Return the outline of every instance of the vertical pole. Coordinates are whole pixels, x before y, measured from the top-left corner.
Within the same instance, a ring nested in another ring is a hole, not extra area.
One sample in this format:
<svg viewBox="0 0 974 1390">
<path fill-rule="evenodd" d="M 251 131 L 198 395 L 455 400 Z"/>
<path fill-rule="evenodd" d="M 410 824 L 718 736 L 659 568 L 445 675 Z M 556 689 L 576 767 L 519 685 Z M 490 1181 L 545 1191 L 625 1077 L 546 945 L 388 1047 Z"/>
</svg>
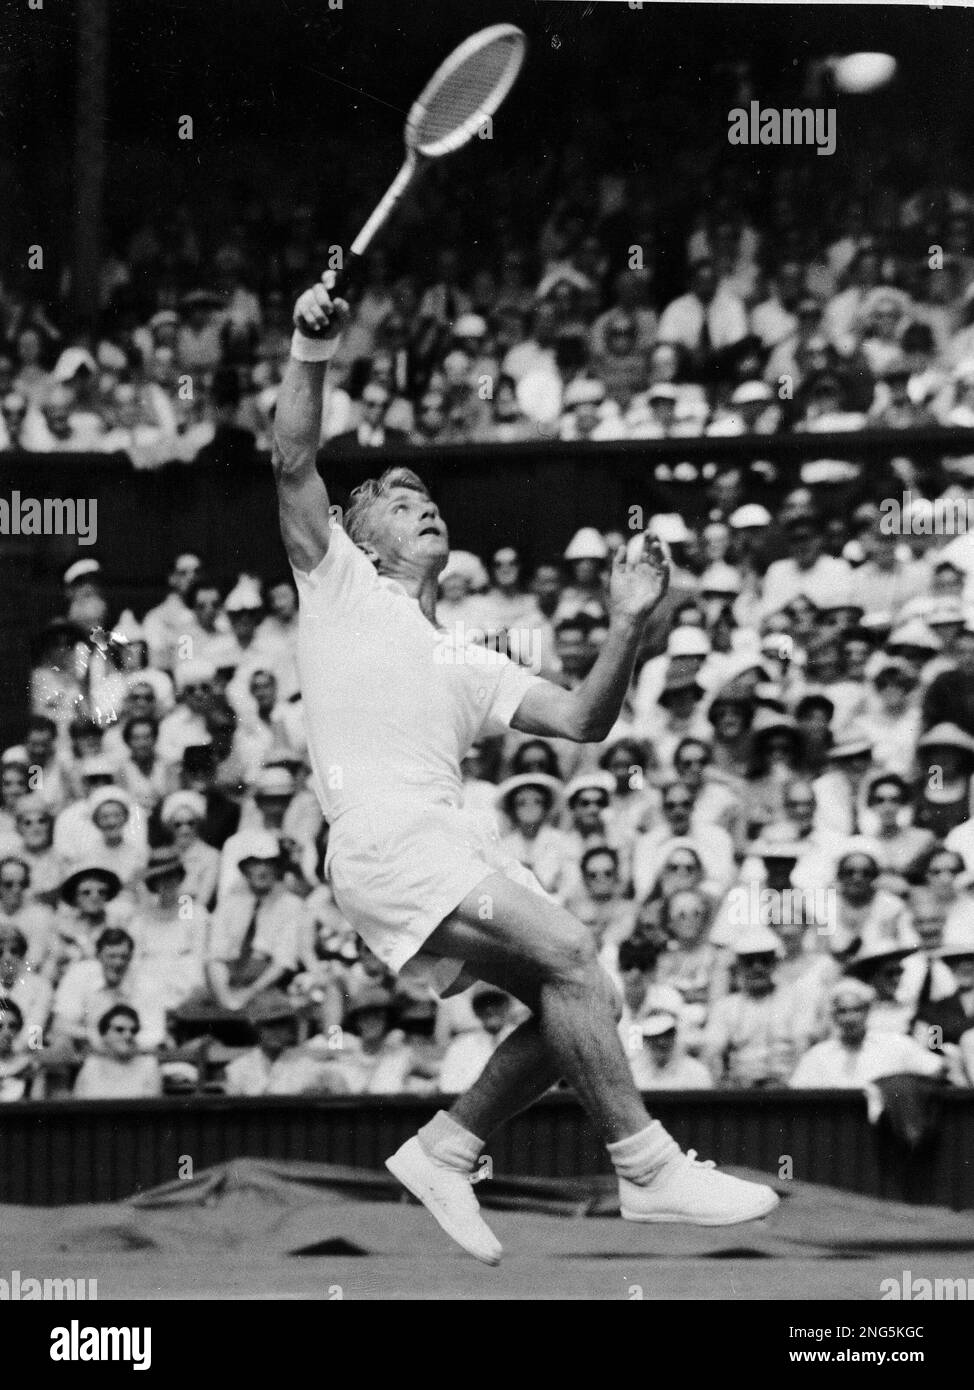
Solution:
<svg viewBox="0 0 974 1390">
<path fill-rule="evenodd" d="M 72 279 L 72 303 L 80 326 L 93 327 L 99 311 L 103 201 L 106 160 L 106 94 L 108 59 L 109 0 L 78 0 L 76 123 L 74 189 L 74 233 Z"/>
</svg>

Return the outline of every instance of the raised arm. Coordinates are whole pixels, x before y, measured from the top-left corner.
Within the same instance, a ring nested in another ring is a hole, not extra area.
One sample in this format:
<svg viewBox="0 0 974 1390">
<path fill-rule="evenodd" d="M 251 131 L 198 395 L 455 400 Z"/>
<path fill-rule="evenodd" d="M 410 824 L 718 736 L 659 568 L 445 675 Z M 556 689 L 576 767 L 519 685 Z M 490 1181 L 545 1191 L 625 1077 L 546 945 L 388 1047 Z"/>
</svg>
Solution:
<svg viewBox="0 0 974 1390">
<path fill-rule="evenodd" d="M 344 300 L 331 301 L 324 281 L 318 283 L 299 297 L 294 310 L 295 335 L 276 404 L 272 460 L 277 490 L 281 533 L 290 562 L 305 573 L 314 570 L 326 554 L 329 538 L 329 502 L 326 487 L 315 465 L 320 438 L 326 366 L 349 310 Z"/>
<path fill-rule="evenodd" d="M 621 546 L 615 557 L 610 586 L 610 627 L 591 671 L 577 687 L 568 691 L 549 681 L 532 687 L 525 695 L 511 722 L 514 729 L 534 735 L 565 738 L 578 742 L 598 742 L 607 737 L 618 717 L 627 691 L 646 620 L 665 594 L 669 581 L 669 562 L 659 541 L 645 537 L 642 552 L 631 562 L 626 559 L 626 550 Z"/>
</svg>

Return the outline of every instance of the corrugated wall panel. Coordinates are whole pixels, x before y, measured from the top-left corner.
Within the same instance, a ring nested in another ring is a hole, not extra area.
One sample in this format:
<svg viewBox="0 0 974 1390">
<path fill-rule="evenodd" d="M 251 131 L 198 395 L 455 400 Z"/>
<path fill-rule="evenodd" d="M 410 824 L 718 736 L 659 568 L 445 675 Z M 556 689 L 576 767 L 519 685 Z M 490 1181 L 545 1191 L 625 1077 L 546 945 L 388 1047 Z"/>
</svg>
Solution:
<svg viewBox="0 0 974 1390">
<path fill-rule="evenodd" d="M 0 1109 L 0 1202 L 35 1205 L 115 1200 L 175 1179 L 187 1157 L 194 1172 L 232 1158 L 245 1156 L 320 1161 L 381 1171 L 383 1160 L 435 1110 L 435 1103 L 413 1098 L 322 1099 L 278 1098 L 247 1100 L 207 1097 L 127 1103 L 63 1101 L 56 1104 L 14 1103 Z M 756 1168 L 776 1175 L 789 1159 L 793 1178 L 900 1200 L 974 1209 L 974 1092 L 950 1094 L 944 1101 L 942 1131 L 928 1149 L 914 1157 L 869 1125 L 860 1095 L 782 1092 L 667 1093 L 647 1098 L 650 1108 L 685 1146 L 727 1164 Z M 488 1149 L 498 1172 L 525 1176 L 568 1177 L 608 1172 L 605 1151 L 572 1096 L 550 1096 L 494 1135 Z"/>
</svg>

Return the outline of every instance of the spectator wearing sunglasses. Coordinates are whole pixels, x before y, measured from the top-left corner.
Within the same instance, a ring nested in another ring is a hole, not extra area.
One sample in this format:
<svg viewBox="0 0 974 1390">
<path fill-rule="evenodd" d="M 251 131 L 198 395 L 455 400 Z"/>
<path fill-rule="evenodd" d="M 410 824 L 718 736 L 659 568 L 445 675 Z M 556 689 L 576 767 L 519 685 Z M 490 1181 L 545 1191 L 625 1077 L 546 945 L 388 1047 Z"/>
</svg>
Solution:
<svg viewBox="0 0 974 1390">
<path fill-rule="evenodd" d="M 716 825 L 730 836 L 736 850 L 742 850 L 745 837 L 745 816 L 743 800 L 729 778 L 714 771 L 712 767 L 712 749 L 709 740 L 691 737 L 683 739 L 676 747 L 673 760 L 676 777 L 694 794 L 693 821 L 696 826 Z"/>
<path fill-rule="evenodd" d="M 331 446 L 336 449 L 366 449 L 401 446 L 407 444 L 409 436 L 405 431 L 386 427 L 386 421 L 394 402 L 391 390 L 379 381 L 373 380 L 366 384 L 361 397 L 361 418 L 357 427 L 337 434 L 331 440 Z"/>
<path fill-rule="evenodd" d="M 496 807 L 510 827 L 502 836 L 501 843 L 518 861 L 532 872 L 546 892 L 558 896 L 564 884 L 568 882 L 572 863 L 571 846 L 565 834 L 552 823 L 561 803 L 562 784 L 560 780 L 544 772 L 523 772 L 508 779 L 496 789 Z"/>
<path fill-rule="evenodd" d="M 868 944 L 878 939 L 901 941 L 910 935 L 908 910 L 900 898 L 879 887 L 880 865 L 871 841 L 862 836 L 849 839 L 837 862 L 835 879 L 838 890 L 830 903 L 826 935 L 829 948 L 838 959 L 845 960 L 854 955 L 864 943 Z"/>
<path fill-rule="evenodd" d="M 920 869 L 923 885 L 929 889 L 934 898 L 943 908 L 946 914 L 945 930 L 959 922 L 970 921 L 974 916 L 974 898 L 969 893 L 970 877 L 966 870 L 964 859 L 958 852 L 943 845 L 936 845 L 930 851 Z"/>
<path fill-rule="evenodd" d="M 129 903 L 117 904 L 122 886 L 117 874 L 96 865 L 88 865 L 68 876 L 60 887 L 61 902 L 56 917 L 56 931 L 44 965 L 45 976 L 56 986 L 72 962 L 94 959 L 97 942 L 106 929 L 119 926 L 128 919 L 130 908 Z"/>
<path fill-rule="evenodd" d="M 582 856 L 579 867 L 582 891 L 574 891 L 566 900 L 567 909 L 589 928 L 599 949 L 619 943 L 629 936 L 633 926 L 634 912 L 632 903 L 623 898 L 619 853 L 613 848 L 607 845 L 590 847 Z"/>
<path fill-rule="evenodd" d="M 695 796 L 689 785 L 680 780 L 673 780 L 663 788 L 661 821 L 637 837 L 633 853 L 633 881 L 636 897 L 642 901 L 651 893 L 675 841 L 685 842 L 695 853 L 703 868 L 705 890 L 720 898 L 733 881 L 736 874 L 734 844 L 726 830 L 714 823 L 697 825 L 694 818 Z"/>
<path fill-rule="evenodd" d="M 115 1005 L 124 1004 L 138 1013 L 138 1050 L 154 1052 L 165 1040 L 165 1024 L 163 1012 L 150 981 L 133 966 L 135 943 L 129 932 L 119 928 L 107 928 L 97 940 L 95 960 L 77 960 L 69 966 L 55 992 L 51 1036 L 52 1051 L 59 1060 L 80 1061 L 90 1049 L 101 1050 L 101 1024 L 107 1011 Z"/>
<path fill-rule="evenodd" d="M 903 897 L 920 876 L 922 863 L 935 844 L 933 833 L 911 824 L 911 791 L 905 779 L 893 772 L 878 775 L 871 783 L 866 796 L 866 804 L 874 823 L 868 824 L 881 871 L 878 887 Z"/>
<path fill-rule="evenodd" d="M 160 819 L 162 827 L 171 836 L 185 873 L 181 891 L 206 909 L 211 908 L 215 900 L 220 868 L 220 852 L 201 839 L 201 832 L 206 816 L 206 801 L 197 791 L 181 790 L 170 794 L 162 804 Z"/>
<path fill-rule="evenodd" d="M 159 1066 L 155 1056 L 138 1051 L 141 1026 L 138 1011 L 125 1004 L 117 1004 L 106 1011 L 98 1020 L 97 1029 L 101 1050 L 89 1052 L 79 1072 L 72 1091 L 76 1099 L 131 1099 L 161 1096 L 162 1088 Z"/>
</svg>

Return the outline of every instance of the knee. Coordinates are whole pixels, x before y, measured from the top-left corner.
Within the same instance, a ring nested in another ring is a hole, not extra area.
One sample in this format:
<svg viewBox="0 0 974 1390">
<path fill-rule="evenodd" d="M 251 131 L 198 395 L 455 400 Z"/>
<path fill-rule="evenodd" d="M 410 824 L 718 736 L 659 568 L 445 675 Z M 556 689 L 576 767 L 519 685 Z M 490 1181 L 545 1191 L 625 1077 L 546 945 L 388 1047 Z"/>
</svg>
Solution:
<svg viewBox="0 0 974 1390">
<path fill-rule="evenodd" d="M 590 984 L 594 977 L 602 973 L 598 965 L 595 941 L 590 931 L 581 923 L 566 913 L 559 924 L 559 929 L 550 940 L 545 972 L 547 980 L 567 983 Z"/>
</svg>

